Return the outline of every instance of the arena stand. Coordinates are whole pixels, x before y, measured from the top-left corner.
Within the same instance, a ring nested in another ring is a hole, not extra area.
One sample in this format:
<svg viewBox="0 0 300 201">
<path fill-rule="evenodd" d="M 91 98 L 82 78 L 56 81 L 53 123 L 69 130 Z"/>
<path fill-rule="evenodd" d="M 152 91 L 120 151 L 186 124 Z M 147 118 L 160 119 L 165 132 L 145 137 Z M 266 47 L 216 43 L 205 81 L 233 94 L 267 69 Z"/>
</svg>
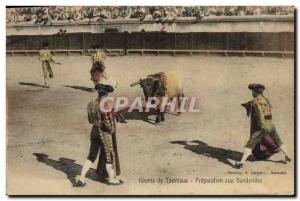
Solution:
<svg viewBox="0 0 300 201">
<path fill-rule="evenodd" d="M 7 24 L 20 23 L 30 23 L 46 25 L 61 22 L 68 22 L 101 21 L 113 19 L 137 19 L 141 21 L 148 21 L 150 20 L 164 22 L 171 22 L 179 18 L 184 18 L 195 17 L 199 19 L 205 16 L 254 16 L 277 15 L 294 15 L 294 6 L 288 6 L 281 7 L 271 6 L 205 6 L 192 6 L 188 7 L 180 6 L 167 6 L 163 7 L 159 6 L 125 6 L 115 7 L 109 6 L 93 7 L 73 6 L 75 7 L 61 6 L 55 6 L 47 7 L 17 7 L 7 8 L 6 13 L 7 17 L 6 20 Z"/>
<path fill-rule="evenodd" d="M 150 53 L 161 54 L 165 53 L 174 55 L 179 54 L 219 54 L 228 55 L 235 54 L 243 56 L 250 55 L 266 55 L 289 56 L 294 54 L 294 16 L 293 18 L 294 8 L 290 6 L 286 7 L 198 7 L 43 7 L 21 8 L 7 8 L 7 53 L 11 55 L 19 53 L 26 54 L 37 53 L 45 40 L 50 42 L 50 48 L 55 53 L 71 53 L 89 54 L 94 51 L 91 47 L 96 44 L 110 55 L 126 55 L 135 53 L 144 54 Z M 8 34 L 10 29 L 13 29 L 12 34 Z M 148 13 L 151 17 L 145 17 Z M 62 16 L 57 16 L 58 12 Z"/>
</svg>

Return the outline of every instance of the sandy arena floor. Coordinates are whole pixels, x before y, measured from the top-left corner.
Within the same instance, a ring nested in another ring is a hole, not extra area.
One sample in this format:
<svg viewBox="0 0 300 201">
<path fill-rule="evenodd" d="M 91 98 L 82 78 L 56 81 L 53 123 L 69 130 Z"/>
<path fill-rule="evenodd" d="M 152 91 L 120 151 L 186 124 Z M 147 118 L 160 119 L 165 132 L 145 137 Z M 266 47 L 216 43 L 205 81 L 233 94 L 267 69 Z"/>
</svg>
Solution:
<svg viewBox="0 0 300 201">
<path fill-rule="evenodd" d="M 138 194 L 144 195 L 171 194 L 294 194 L 294 162 L 287 164 L 276 162 L 284 157 L 280 154 L 273 156 L 270 161 L 247 162 L 244 169 L 238 170 L 231 167 L 231 161 L 240 159 L 243 147 L 249 136 L 249 119 L 240 104 L 251 99 L 251 93 L 247 87 L 249 83 L 263 83 L 267 87 L 265 94 L 273 104 L 273 120 L 282 139 L 289 148 L 293 160 L 294 144 L 294 59 L 282 58 L 255 57 L 189 56 L 142 56 L 108 57 L 106 64 L 108 73 L 119 82 L 118 94 L 133 97 L 141 94 L 141 87 L 130 88 L 129 84 L 148 74 L 162 71 L 172 68 L 181 71 L 183 75 L 185 96 L 198 96 L 199 113 L 186 113 L 179 116 L 167 114 L 165 123 L 158 126 L 142 121 L 139 115 L 129 115 L 128 124 L 118 124 L 118 146 L 121 166 L 123 185 L 114 187 L 96 181 L 94 170 L 89 171 L 86 188 L 73 188 L 71 181 L 75 175 L 80 173 L 83 164 L 88 153 L 90 128 L 87 118 L 86 109 L 87 103 L 96 97 L 98 93 L 88 91 L 94 86 L 90 80 L 90 56 L 57 56 L 56 60 L 63 64 L 59 66 L 53 66 L 54 79 L 50 81 L 51 88 L 47 89 L 39 86 L 43 81 L 41 65 L 36 56 L 7 56 L 7 193 L 11 195 L 20 194 L 47 194 L 72 195 L 76 194 L 103 195 Z M 238 178 L 259 180 L 263 183 L 240 183 L 226 184 L 214 183 L 204 184 L 196 181 L 201 178 L 234 179 Z M 166 183 L 166 177 L 184 179 L 188 179 L 188 183 Z M 163 178 L 164 183 L 141 183 L 145 179 L 158 179 Z M 153 120 L 155 116 L 148 116 Z"/>
</svg>

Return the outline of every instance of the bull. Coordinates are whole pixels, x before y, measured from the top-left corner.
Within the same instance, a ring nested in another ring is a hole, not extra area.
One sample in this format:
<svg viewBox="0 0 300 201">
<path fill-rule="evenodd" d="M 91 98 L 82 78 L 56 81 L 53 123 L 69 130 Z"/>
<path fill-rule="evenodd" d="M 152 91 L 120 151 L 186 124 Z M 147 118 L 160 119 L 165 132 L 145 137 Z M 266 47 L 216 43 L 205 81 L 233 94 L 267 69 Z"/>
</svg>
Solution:
<svg viewBox="0 0 300 201">
<path fill-rule="evenodd" d="M 181 75 L 179 72 L 175 71 L 169 71 L 165 72 L 162 72 L 150 75 L 149 75 L 145 78 L 130 84 L 130 88 L 131 87 L 138 85 L 143 89 L 143 92 L 145 97 L 146 103 L 150 97 L 154 97 L 158 98 L 162 100 L 163 97 L 167 97 L 169 101 L 170 100 L 174 98 L 178 99 L 177 100 L 177 104 L 178 108 L 180 108 L 182 99 L 180 97 L 184 97 L 182 80 Z M 165 121 L 165 108 L 161 108 L 166 106 L 162 106 L 161 102 L 160 100 L 160 104 L 157 107 L 156 118 L 155 123 L 158 124 L 162 121 Z M 180 114 L 180 111 L 178 111 L 178 114 Z"/>
</svg>

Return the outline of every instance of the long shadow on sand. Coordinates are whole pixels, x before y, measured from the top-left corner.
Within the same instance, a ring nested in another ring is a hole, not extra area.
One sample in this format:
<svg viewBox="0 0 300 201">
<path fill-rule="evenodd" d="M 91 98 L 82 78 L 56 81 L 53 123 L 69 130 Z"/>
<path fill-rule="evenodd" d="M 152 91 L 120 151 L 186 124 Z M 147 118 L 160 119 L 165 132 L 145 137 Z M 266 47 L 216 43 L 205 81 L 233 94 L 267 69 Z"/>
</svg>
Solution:
<svg viewBox="0 0 300 201">
<path fill-rule="evenodd" d="M 240 161 L 242 156 L 242 153 L 240 152 L 222 148 L 210 146 L 207 144 L 201 141 L 197 140 L 193 140 L 192 143 L 195 143 L 195 145 L 191 145 L 186 141 L 172 141 L 169 143 L 183 145 L 185 149 L 187 149 L 195 153 L 209 157 L 216 159 L 220 162 L 221 162 L 234 168 L 234 164 L 230 161 L 228 160 L 236 161 Z M 247 161 L 248 161 L 252 162 L 257 161 L 253 156 L 249 156 Z M 285 163 L 282 161 L 275 161 L 269 159 L 263 161 L 278 163 Z"/>
<path fill-rule="evenodd" d="M 125 108 L 119 111 L 123 114 L 125 120 L 140 120 L 149 123 L 153 125 L 155 125 L 156 111 L 156 109 L 152 108 L 151 108 L 149 112 L 139 112 L 138 109 L 134 109 L 132 112 L 128 112 L 129 108 Z M 150 119 L 150 116 L 153 116 L 154 119 Z M 143 111 L 145 111 L 145 109 L 143 106 Z"/>
<path fill-rule="evenodd" d="M 56 160 L 48 158 L 48 155 L 47 155 L 43 153 L 33 153 L 34 156 L 35 154 L 37 161 L 38 161 L 52 167 L 57 170 L 65 173 L 68 179 L 72 184 L 75 188 L 76 184 L 76 182 L 75 177 L 81 173 L 82 165 L 77 164 L 73 161 L 76 161 L 71 159 L 65 158 L 59 158 L 59 160 Z M 101 182 L 101 178 L 97 174 L 95 169 L 90 168 L 86 176 L 88 178 L 95 181 Z"/>
<path fill-rule="evenodd" d="M 45 88 L 49 88 L 49 86 L 47 86 L 35 83 L 23 82 L 17 82 L 21 85 L 24 85 L 38 87 Z"/>
<path fill-rule="evenodd" d="M 120 111 L 126 120 L 140 120 L 153 125 L 156 125 L 155 121 L 156 117 L 157 110 L 154 108 L 150 108 L 149 112 L 139 112 L 138 109 L 134 109 L 132 112 L 128 112 L 129 108 L 125 108 L 121 110 Z M 171 112 L 166 111 L 166 115 L 167 114 L 175 116 L 178 116 L 178 114 L 175 114 Z M 143 111 L 145 111 L 145 107 L 142 107 Z M 166 121 L 168 121 L 168 117 L 164 117 L 166 118 Z M 151 118 L 149 117 L 152 116 Z"/>
<path fill-rule="evenodd" d="M 87 87 L 81 86 L 67 85 L 63 85 L 66 87 L 67 87 L 80 90 L 88 92 L 95 92 L 95 90 L 96 89 Z"/>
</svg>

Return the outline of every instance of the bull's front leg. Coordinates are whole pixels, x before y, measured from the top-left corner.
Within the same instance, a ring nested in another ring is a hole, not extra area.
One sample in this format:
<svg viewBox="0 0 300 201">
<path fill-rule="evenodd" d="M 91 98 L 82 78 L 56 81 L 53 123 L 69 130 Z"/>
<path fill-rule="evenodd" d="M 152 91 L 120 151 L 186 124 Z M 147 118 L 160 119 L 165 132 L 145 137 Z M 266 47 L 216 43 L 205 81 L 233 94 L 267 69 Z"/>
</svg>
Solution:
<svg viewBox="0 0 300 201">
<path fill-rule="evenodd" d="M 158 124 L 162 121 L 163 123 L 165 120 L 165 111 L 161 112 L 159 107 L 158 110 L 159 111 L 157 111 L 155 123 Z"/>
<path fill-rule="evenodd" d="M 160 110 L 158 110 L 156 116 L 156 118 L 155 123 L 158 124 L 161 122 L 161 116 L 160 112 L 161 114 Z"/>
<path fill-rule="evenodd" d="M 160 112 L 161 118 L 162 123 L 164 120 L 165 122 L 165 110 L 164 112 Z"/>
<path fill-rule="evenodd" d="M 161 105 L 157 107 L 157 110 L 155 123 L 158 124 L 162 121 L 165 121 L 165 116 L 164 118 L 165 114 L 165 110 L 161 110 Z"/>
</svg>

